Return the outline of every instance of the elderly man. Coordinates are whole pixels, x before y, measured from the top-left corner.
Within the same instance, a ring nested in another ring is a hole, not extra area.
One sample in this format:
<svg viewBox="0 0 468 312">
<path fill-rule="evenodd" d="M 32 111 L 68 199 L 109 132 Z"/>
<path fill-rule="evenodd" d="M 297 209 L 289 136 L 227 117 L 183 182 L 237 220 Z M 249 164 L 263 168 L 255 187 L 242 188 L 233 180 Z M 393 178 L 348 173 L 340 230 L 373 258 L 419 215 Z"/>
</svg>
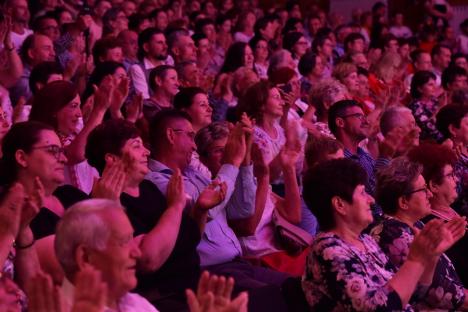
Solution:
<svg viewBox="0 0 468 312">
<path fill-rule="evenodd" d="M 57 228 L 55 242 L 55 249 L 57 257 L 64 271 L 66 278 L 62 286 L 66 303 L 71 307 L 74 300 L 75 280 L 78 273 L 91 266 L 101 273 L 102 280 L 107 286 L 106 311 L 134 311 L 153 312 L 158 311 L 142 296 L 128 292 L 137 285 L 136 270 L 137 262 L 141 255 L 138 245 L 133 239 L 133 229 L 122 207 L 118 202 L 102 199 L 93 199 L 80 202 L 74 205 L 67 210 Z"/>
</svg>

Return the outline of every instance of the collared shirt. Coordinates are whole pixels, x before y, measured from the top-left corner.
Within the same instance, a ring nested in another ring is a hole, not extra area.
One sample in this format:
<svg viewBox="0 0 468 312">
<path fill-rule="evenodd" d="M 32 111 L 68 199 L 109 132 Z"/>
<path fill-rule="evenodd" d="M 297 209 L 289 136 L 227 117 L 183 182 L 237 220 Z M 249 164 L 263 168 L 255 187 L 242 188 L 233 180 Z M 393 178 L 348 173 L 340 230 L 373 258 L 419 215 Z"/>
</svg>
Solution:
<svg viewBox="0 0 468 312">
<path fill-rule="evenodd" d="M 225 164 L 220 168 L 216 179 L 227 183 L 227 193 L 224 201 L 217 206 L 209 210 L 208 215 L 209 218 L 206 224 L 202 239 L 197 249 L 200 256 L 202 266 L 218 264 L 230 261 L 237 257 L 242 255 L 242 251 L 239 241 L 234 233 L 227 223 L 227 219 L 238 219 L 250 217 L 254 214 L 255 208 L 255 195 L 256 187 L 254 182 L 252 166 L 244 166 L 239 169 L 231 164 Z M 185 190 L 189 198 L 188 201 L 189 207 L 193 207 L 201 192 L 212 182 L 201 173 L 189 166 L 183 171 L 183 178 Z M 166 194 L 168 182 L 173 173 L 171 169 L 162 163 L 151 158 L 148 165 L 151 172 L 147 174 L 146 179 L 152 182 L 160 189 L 163 194 Z"/>
<path fill-rule="evenodd" d="M 118 300 L 118 309 L 116 310 L 112 309 L 106 306 L 103 311 L 106 312 L 157 312 L 159 311 L 144 298 L 140 295 L 128 292 Z M 63 299 L 65 303 L 66 307 L 65 311 L 71 311 L 73 305 L 74 299 L 75 287 L 66 277 L 62 285 Z"/>
<path fill-rule="evenodd" d="M 25 64 L 24 67 L 23 72 L 20 78 L 17 82 L 13 87 L 9 89 L 11 102 L 12 102 L 13 106 L 15 106 L 21 96 L 25 97 L 26 101 L 30 99 L 32 95 L 32 93 L 29 86 L 29 81 L 31 73 L 31 67 L 27 64 Z"/>
<path fill-rule="evenodd" d="M 150 91 L 149 91 L 147 78 L 149 75 L 149 71 L 156 67 L 157 67 L 146 58 L 144 58 L 142 64 L 135 64 L 130 66 L 128 74 L 131 79 L 134 88 L 136 92 L 143 94 L 143 99 L 148 99 L 150 96 Z M 166 65 L 173 65 L 174 63 L 172 57 L 168 56 L 163 63 Z"/>
</svg>

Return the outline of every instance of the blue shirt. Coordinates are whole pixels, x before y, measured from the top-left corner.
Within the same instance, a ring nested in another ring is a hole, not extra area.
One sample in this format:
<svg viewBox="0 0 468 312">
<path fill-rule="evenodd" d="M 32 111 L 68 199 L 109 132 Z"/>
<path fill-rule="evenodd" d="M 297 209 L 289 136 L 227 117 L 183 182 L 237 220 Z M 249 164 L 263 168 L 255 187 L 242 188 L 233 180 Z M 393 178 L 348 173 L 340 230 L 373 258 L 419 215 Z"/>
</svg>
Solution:
<svg viewBox="0 0 468 312">
<path fill-rule="evenodd" d="M 225 200 L 217 206 L 209 210 L 208 215 L 208 220 L 200 243 L 197 248 L 200 258 L 202 266 L 218 264 L 228 262 L 242 255 L 242 251 L 240 243 L 232 229 L 228 226 L 227 219 L 240 219 L 249 217 L 253 215 L 255 211 L 255 196 L 256 188 L 253 176 L 253 166 L 244 166 L 239 169 L 233 165 L 225 164 L 220 168 L 216 179 L 227 183 L 227 191 Z M 192 208 L 200 194 L 211 181 L 196 170 L 189 166 L 183 171 L 183 177 L 186 194 L 191 198 L 188 201 L 188 206 Z M 167 184 L 173 172 L 170 168 L 158 161 L 150 159 L 149 164 L 150 171 L 145 178 L 154 183 L 165 195 L 167 190 Z"/>
</svg>

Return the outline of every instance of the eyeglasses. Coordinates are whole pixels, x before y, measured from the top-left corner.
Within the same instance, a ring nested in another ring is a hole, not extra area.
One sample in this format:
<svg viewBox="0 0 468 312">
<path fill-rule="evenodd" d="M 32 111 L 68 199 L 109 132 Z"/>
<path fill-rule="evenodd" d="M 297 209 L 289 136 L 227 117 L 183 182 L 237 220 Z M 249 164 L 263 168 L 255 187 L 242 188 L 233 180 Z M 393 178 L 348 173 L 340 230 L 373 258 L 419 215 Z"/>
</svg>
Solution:
<svg viewBox="0 0 468 312">
<path fill-rule="evenodd" d="M 61 155 L 65 155 L 65 150 L 63 147 L 56 145 L 45 145 L 47 146 L 42 146 L 32 147 L 33 151 L 35 149 L 39 149 L 44 150 L 48 153 L 55 157 L 56 160 L 60 160 Z"/>
<path fill-rule="evenodd" d="M 361 121 L 367 121 L 367 116 L 365 114 L 359 113 L 353 113 L 355 114 L 351 114 L 340 116 L 338 117 L 344 118 L 348 118 L 352 117 L 357 118 Z"/>
<path fill-rule="evenodd" d="M 181 132 L 186 134 L 190 139 L 194 140 L 196 134 L 194 133 L 196 132 L 191 131 L 187 131 L 182 129 L 178 129 L 170 128 L 175 132 Z"/>
<path fill-rule="evenodd" d="M 426 185 L 422 188 L 411 191 L 405 193 L 406 196 L 408 196 L 418 192 L 425 192 L 426 196 L 430 193 L 430 191 L 427 185 Z"/>
</svg>

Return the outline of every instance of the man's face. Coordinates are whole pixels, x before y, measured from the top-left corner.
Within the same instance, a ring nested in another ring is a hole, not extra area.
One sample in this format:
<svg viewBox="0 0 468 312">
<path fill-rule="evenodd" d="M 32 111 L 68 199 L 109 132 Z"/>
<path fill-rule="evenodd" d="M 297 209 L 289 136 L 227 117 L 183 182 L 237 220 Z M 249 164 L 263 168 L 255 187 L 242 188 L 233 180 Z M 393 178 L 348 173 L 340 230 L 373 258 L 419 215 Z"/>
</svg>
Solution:
<svg viewBox="0 0 468 312">
<path fill-rule="evenodd" d="M 208 55 L 209 52 L 210 54 L 211 46 L 210 41 L 206 38 L 204 38 L 200 40 L 199 39 L 197 52 L 199 57 L 203 57 Z"/>
<path fill-rule="evenodd" d="M 361 108 L 357 106 L 354 106 L 347 109 L 345 113 L 341 118 L 343 122 L 342 123 L 342 127 L 345 134 L 355 140 L 360 141 L 365 139 L 368 137 L 370 129 L 370 125 L 368 121 L 366 116 Z"/>
<path fill-rule="evenodd" d="M 398 42 L 395 38 L 395 40 L 390 40 L 387 45 L 386 47 L 388 52 L 398 53 L 396 52 L 398 52 L 399 44 L 398 46 Z"/>
<path fill-rule="evenodd" d="M 195 131 L 194 131 L 191 123 L 187 120 L 177 120 L 172 123 L 169 130 L 173 133 L 174 140 L 173 151 L 174 157 L 180 161 L 180 169 L 182 170 L 190 164 L 193 152 L 197 149 L 194 141 L 195 135 Z"/>
<path fill-rule="evenodd" d="M 138 36 L 136 32 L 132 31 L 125 31 L 125 33 L 123 37 L 122 48 L 123 52 L 125 56 L 126 57 L 130 59 L 134 59 L 137 57 L 138 47 Z"/>
<path fill-rule="evenodd" d="M 25 0 L 17 0 L 12 3 L 11 10 L 11 12 L 12 20 L 16 22 L 22 23 L 26 23 L 27 24 L 29 22 L 30 14 L 27 1 Z"/>
<path fill-rule="evenodd" d="M 369 64 L 366 55 L 363 53 L 357 53 L 352 56 L 352 60 L 355 65 L 359 67 L 361 67 L 365 69 L 369 69 Z"/>
<path fill-rule="evenodd" d="M 47 61 L 55 61 L 55 52 L 52 41 L 49 37 L 42 35 L 35 35 L 33 47 L 29 51 L 29 55 L 32 61 L 33 65 L 39 64 L 39 63 Z"/>
<path fill-rule="evenodd" d="M 432 69 L 431 55 L 428 53 L 421 53 L 419 57 L 415 63 L 415 65 L 416 69 L 421 71 L 422 70 L 431 71 Z"/>
<path fill-rule="evenodd" d="M 58 39 L 60 35 L 57 21 L 55 19 L 51 18 L 47 18 L 42 21 L 39 30 L 40 33 L 47 36 L 54 42 Z"/>
<path fill-rule="evenodd" d="M 275 36 L 275 27 L 274 22 L 268 22 L 265 28 L 261 31 L 262 35 L 266 40 L 270 40 L 274 38 Z"/>
<path fill-rule="evenodd" d="M 450 89 L 453 90 L 464 89 L 468 87 L 467 80 L 467 76 L 465 75 L 457 75 L 454 80 L 449 86 Z"/>
<path fill-rule="evenodd" d="M 166 43 L 166 39 L 164 35 L 165 34 L 154 34 L 148 43 L 147 46 L 148 55 L 158 60 L 165 60 L 167 57 L 168 48 Z"/>
<path fill-rule="evenodd" d="M 177 53 L 176 51 L 177 57 L 179 62 L 186 61 L 196 61 L 197 57 L 196 53 L 197 49 L 191 37 L 187 36 L 181 36 L 177 45 Z"/>
<path fill-rule="evenodd" d="M 135 275 L 137 262 L 141 255 L 140 249 L 133 239 L 133 229 L 128 219 L 123 210 L 117 209 L 108 210 L 102 213 L 110 228 L 110 236 L 104 250 L 92 250 L 88 256 L 90 264 L 101 273 L 101 277 L 108 287 L 108 291 L 114 296 L 119 298 L 137 286 L 137 280 Z"/>
<path fill-rule="evenodd" d="M 400 114 L 399 123 L 397 126 L 398 128 L 402 129 L 404 137 L 397 151 L 398 153 L 403 154 L 407 152 L 409 148 L 419 145 L 419 138 L 421 130 L 416 123 L 414 116 L 411 112 L 405 111 Z"/>
<path fill-rule="evenodd" d="M 194 63 L 190 63 L 185 66 L 183 72 L 184 78 L 183 76 L 184 85 L 187 87 L 199 87 L 200 85 L 200 77 L 199 70 L 196 64 Z"/>
<path fill-rule="evenodd" d="M 110 49 L 108 50 L 105 57 L 103 61 L 113 61 L 121 63 L 123 62 L 123 55 L 122 48 L 120 47 L 116 47 L 112 49 Z"/>
<path fill-rule="evenodd" d="M 365 43 L 364 42 L 362 39 L 357 39 L 353 41 L 349 44 L 349 52 L 364 52 L 365 47 Z"/>
<path fill-rule="evenodd" d="M 443 68 L 443 69 L 447 68 L 451 60 L 451 52 L 450 50 L 446 48 L 442 48 L 439 54 L 438 55 L 434 55 L 434 65 L 438 66 L 439 68 Z"/>
</svg>

